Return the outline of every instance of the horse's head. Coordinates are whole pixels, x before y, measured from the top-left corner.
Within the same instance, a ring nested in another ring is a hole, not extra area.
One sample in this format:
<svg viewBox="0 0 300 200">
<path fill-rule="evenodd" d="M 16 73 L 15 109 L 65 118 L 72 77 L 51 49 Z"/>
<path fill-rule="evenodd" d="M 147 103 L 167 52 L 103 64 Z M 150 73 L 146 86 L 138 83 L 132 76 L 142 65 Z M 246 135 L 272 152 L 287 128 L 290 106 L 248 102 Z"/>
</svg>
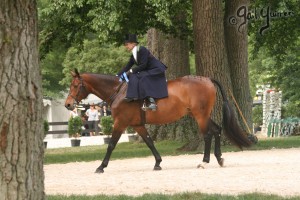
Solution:
<svg viewBox="0 0 300 200">
<path fill-rule="evenodd" d="M 73 79 L 71 83 L 70 88 L 69 94 L 65 102 L 65 107 L 70 110 L 73 110 L 76 105 L 77 104 L 83 99 L 87 97 L 89 93 L 85 85 L 84 84 L 83 80 L 79 73 L 77 69 L 75 69 L 75 72 L 71 72 Z"/>
</svg>

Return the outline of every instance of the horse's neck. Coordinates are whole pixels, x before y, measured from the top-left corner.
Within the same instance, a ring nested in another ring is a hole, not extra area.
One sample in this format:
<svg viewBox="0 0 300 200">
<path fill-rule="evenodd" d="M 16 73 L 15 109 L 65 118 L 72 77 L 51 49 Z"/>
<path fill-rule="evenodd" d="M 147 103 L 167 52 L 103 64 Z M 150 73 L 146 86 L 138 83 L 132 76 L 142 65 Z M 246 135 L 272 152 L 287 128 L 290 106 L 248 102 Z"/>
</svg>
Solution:
<svg viewBox="0 0 300 200">
<path fill-rule="evenodd" d="M 103 100 L 105 101 L 109 101 L 109 98 L 112 96 L 119 84 L 117 80 L 113 77 L 108 75 L 92 74 L 83 74 L 82 76 L 85 81 L 88 85 L 90 92 L 91 93 L 97 96 Z"/>
</svg>

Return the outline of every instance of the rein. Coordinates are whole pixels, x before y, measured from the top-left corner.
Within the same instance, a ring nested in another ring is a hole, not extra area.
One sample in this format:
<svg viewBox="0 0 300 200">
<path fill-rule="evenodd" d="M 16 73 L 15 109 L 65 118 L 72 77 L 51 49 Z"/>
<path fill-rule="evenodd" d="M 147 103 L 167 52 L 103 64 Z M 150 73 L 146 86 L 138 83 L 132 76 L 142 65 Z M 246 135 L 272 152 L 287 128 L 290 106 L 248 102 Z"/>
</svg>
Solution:
<svg viewBox="0 0 300 200">
<path fill-rule="evenodd" d="M 112 95 L 111 94 L 107 101 L 105 102 L 109 102 L 110 107 L 111 105 L 115 99 L 122 87 L 126 82 L 122 82 L 117 88 Z"/>
</svg>

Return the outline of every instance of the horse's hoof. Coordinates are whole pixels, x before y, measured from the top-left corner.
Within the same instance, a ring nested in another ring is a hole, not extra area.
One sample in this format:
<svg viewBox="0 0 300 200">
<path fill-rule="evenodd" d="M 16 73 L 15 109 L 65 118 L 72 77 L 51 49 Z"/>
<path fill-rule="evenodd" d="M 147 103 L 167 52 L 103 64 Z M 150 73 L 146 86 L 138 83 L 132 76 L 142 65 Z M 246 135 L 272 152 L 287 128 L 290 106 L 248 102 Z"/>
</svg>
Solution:
<svg viewBox="0 0 300 200">
<path fill-rule="evenodd" d="M 224 159 L 222 157 L 218 162 L 218 163 L 222 168 L 224 165 Z"/>
<path fill-rule="evenodd" d="M 161 170 L 163 169 L 159 166 L 154 166 L 154 169 L 152 170 L 159 171 L 157 170 Z"/>
<path fill-rule="evenodd" d="M 200 168 L 205 169 L 205 165 L 209 164 L 207 162 L 203 162 L 201 163 L 198 165 L 197 164 L 197 168 Z"/>
<path fill-rule="evenodd" d="M 205 167 L 201 164 L 200 164 L 196 166 L 198 167 L 196 168 L 200 168 L 204 169 Z"/>
<path fill-rule="evenodd" d="M 95 172 L 96 173 L 104 173 L 104 170 L 99 168 L 97 168 Z"/>
</svg>

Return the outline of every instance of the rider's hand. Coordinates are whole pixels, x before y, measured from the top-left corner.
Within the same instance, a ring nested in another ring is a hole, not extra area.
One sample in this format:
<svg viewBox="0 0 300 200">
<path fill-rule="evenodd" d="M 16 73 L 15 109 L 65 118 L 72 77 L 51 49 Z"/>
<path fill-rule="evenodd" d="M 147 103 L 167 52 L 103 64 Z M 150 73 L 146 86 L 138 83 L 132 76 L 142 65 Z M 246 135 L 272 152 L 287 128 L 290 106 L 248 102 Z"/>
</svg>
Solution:
<svg viewBox="0 0 300 200">
<path fill-rule="evenodd" d="M 123 75 L 122 74 L 120 75 L 116 75 L 120 78 L 119 79 L 120 82 L 125 81 L 125 79 Z"/>
<path fill-rule="evenodd" d="M 129 75 L 133 73 L 132 69 L 130 69 L 130 70 L 126 72 L 126 74 L 129 78 Z"/>
</svg>

